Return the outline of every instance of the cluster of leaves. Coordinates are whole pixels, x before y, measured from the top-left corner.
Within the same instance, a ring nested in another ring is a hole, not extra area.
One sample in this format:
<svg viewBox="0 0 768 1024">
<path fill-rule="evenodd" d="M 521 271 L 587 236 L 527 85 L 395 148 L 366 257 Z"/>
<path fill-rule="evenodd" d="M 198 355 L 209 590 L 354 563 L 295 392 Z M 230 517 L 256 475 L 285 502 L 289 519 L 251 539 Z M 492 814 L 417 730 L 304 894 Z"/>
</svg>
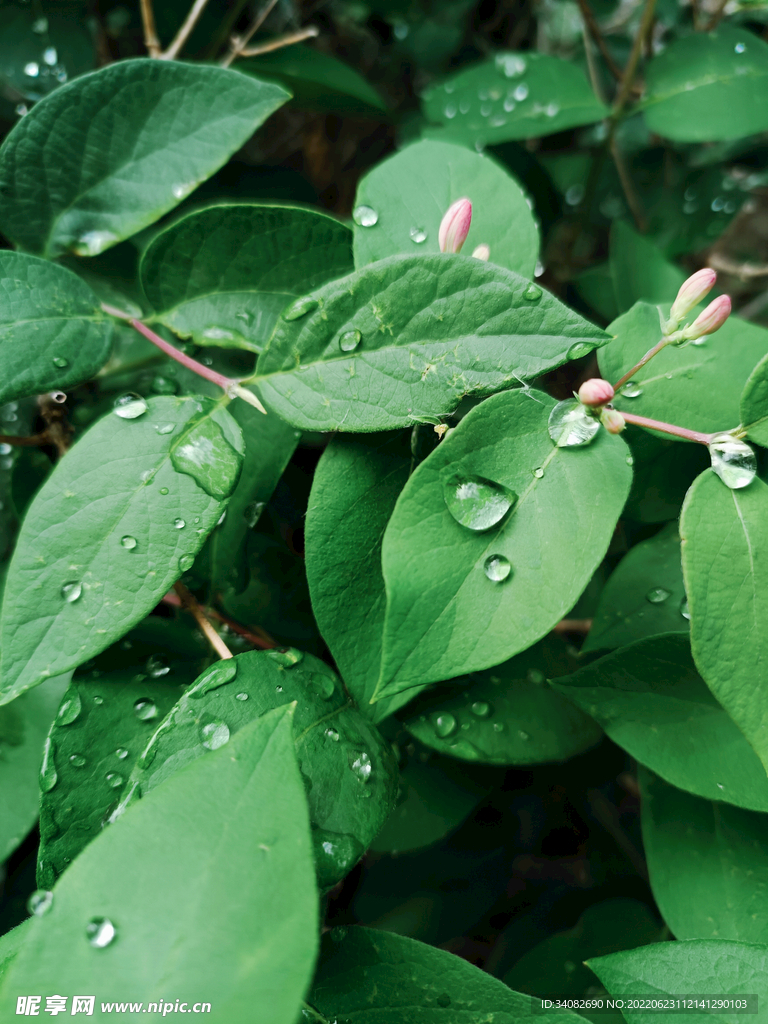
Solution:
<svg viewBox="0 0 768 1024">
<path fill-rule="evenodd" d="M 213 65 L 244 5 L 211 4 L 190 38 L 197 62 L 102 53 L 130 27 L 115 7 L 89 27 L 33 7 L 0 7 L 8 65 L 0 68 L 5 116 L 16 118 L 0 149 L 0 355 L 2 610 L 0 625 L 0 852 L 11 858 L 39 818 L 33 917 L 0 937 L 0 1004 L 6 1014 L 28 993 L 95 992 L 98 1004 L 122 999 L 207 1001 L 219 1022 L 523 1020 L 535 996 L 768 995 L 768 742 L 766 700 L 768 649 L 768 329 L 737 315 L 701 344 L 666 347 L 616 395 L 615 409 L 647 422 L 573 446 L 552 433 L 553 409 L 587 375 L 619 380 L 655 345 L 679 285 L 705 258 L 759 281 L 747 244 L 766 168 L 768 52 L 759 4 L 707 9 L 647 0 L 642 12 L 554 3 L 538 11 L 539 45 L 493 41 L 478 62 L 460 59 L 474 14 L 469 3 L 339 5 L 336 17 L 351 38 L 381 37 L 380 84 L 395 97 L 390 69 L 409 59 L 422 86 L 419 109 L 387 104 L 364 76 L 324 50 L 301 45 Z M 572 930 L 526 942 L 524 955 L 490 973 L 415 937 L 416 926 L 371 912 L 382 928 L 322 928 L 321 913 L 369 848 L 382 855 L 431 847 L 461 824 L 489 787 L 472 774 L 561 762 L 617 748 L 638 764 L 644 852 L 657 912 L 627 898 L 593 905 Z M 351 219 L 240 189 L 206 192 L 261 128 L 306 107 L 399 123 L 401 145 L 357 181 Z M 756 475 L 732 478 L 673 425 L 708 438 L 724 433 L 756 446 Z M 466 251 L 487 244 L 490 260 L 440 251 L 437 229 L 448 206 L 467 195 L 474 210 Z"/>
</svg>

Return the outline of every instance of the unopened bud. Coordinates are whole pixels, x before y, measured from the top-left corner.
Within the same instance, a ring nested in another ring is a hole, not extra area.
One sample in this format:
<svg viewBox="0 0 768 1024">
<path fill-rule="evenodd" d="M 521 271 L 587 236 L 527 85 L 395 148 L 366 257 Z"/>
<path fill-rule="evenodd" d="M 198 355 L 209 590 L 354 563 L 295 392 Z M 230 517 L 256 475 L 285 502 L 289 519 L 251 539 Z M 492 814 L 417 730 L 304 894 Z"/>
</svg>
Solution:
<svg viewBox="0 0 768 1024">
<path fill-rule="evenodd" d="M 438 236 L 440 252 L 458 253 L 461 249 L 470 229 L 472 210 L 471 200 L 462 197 L 451 205 L 441 221 Z"/>
<path fill-rule="evenodd" d="M 596 378 L 588 380 L 581 385 L 578 394 L 578 398 L 583 405 L 593 408 L 598 408 L 605 405 L 613 399 L 614 395 L 614 390 L 610 383 L 603 379 Z"/>
<path fill-rule="evenodd" d="M 726 295 L 721 295 L 710 303 L 691 325 L 685 328 L 682 333 L 685 341 L 690 341 L 714 333 L 724 324 L 731 312 L 731 298 Z"/>
<path fill-rule="evenodd" d="M 487 244 L 483 243 L 476 247 L 472 254 L 473 257 L 482 261 L 489 261 L 490 249 Z"/>
<path fill-rule="evenodd" d="M 614 434 L 620 433 L 625 429 L 626 423 L 622 415 L 617 409 L 607 408 L 602 411 L 600 418 L 601 423 L 609 433 Z"/>
<path fill-rule="evenodd" d="M 716 272 L 710 268 L 704 268 L 691 276 L 683 283 L 673 304 L 670 313 L 670 319 L 676 328 L 678 323 L 686 317 L 688 313 L 706 297 L 716 282 Z"/>
</svg>

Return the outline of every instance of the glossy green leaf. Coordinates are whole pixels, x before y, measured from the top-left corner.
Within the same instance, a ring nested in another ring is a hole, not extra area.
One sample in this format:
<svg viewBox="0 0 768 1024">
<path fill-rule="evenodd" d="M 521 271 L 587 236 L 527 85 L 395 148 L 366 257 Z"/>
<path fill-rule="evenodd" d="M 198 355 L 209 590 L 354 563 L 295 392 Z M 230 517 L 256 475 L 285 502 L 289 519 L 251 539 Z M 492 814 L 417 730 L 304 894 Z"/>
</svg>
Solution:
<svg viewBox="0 0 768 1024">
<path fill-rule="evenodd" d="M 154 238 L 141 260 L 142 285 L 157 319 L 183 338 L 192 338 L 196 344 L 261 351 L 270 337 L 280 313 L 294 298 L 352 271 L 351 234 L 346 226 L 323 213 L 300 208 L 246 204 L 211 206 L 181 219 Z"/>
<path fill-rule="evenodd" d="M 661 943 L 590 960 L 588 964 L 613 996 L 644 996 L 655 997 L 670 995 L 694 997 L 707 995 L 718 997 L 757 994 L 759 1013 L 768 998 L 768 946 L 725 940 L 693 940 Z M 659 1011 L 653 1011 L 653 1020 L 659 1024 L 679 1024 L 680 1013 Z M 738 1019 L 733 1013 L 709 1012 L 705 1020 L 714 1024 L 731 1024 Z M 649 1013 L 626 1008 L 623 1012 L 629 1024 L 647 1024 Z"/>
<path fill-rule="evenodd" d="M 629 425 L 622 435 L 630 448 L 633 460 L 633 483 L 624 513 L 626 518 L 643 523 L 661 523 L 678 518 L 687 491 L 697 476 L 710 465 L 709 453 L 704 445 L 683 443 L 680 439 Z"/>
<path fill-rule="evenodd" d="M 66 691 L 55 719 L 50 722 L 47 764 L 55 769 L 56 783 L 49 789 L 50 775 L 42 781 L 39 799 L 41 840 L 38 855 L 37 884 L 44 889 L 51 889 L 57 877 L 91 840 L 99 834 L 122 793 L 129 774 L 158 723 L 179 698 L 185 686 L 194 680 L 208 652 L 189 630 L 166 619 L 151 617 L 91 663 L 92 667 L 77 673 Z M 20 697 L 19 701 L 48 692 L 48 684 Z M 18 702 L 6 706 L 11 711 Z"/>
<path fill-rule="evenodd" d="M 707 799 L 725 801 L 753 810 L 768 811 L 768 779 L 755 753 L 727 713 L 719 705 L 695 669 L 687 636 L 667 634 L 637 641 L 579 670 L 571 677 L 554 680 L 552 685 L 598 721 L 610 738 L 669 783 Z"/>
<path fill-rule="evenodd" d="M 705 471 L 696 481 L 687 495 L 680 522 L 683 571 L 691 618 L 691 641 L 694 660 L 706 683 L 739 727 L 768 770 L 768 703 L 765 698 L 764 664 L 768 663 L 768 566 L 761 556 L 768 543 L 768 485 L 758 478 L 742 490 L 730 490 L 712 471 Z"/>
<path fill-rule="evenodd" d="M 56 5 L 7 4 L 0 8 L 0 75 L 5 85 L 10 87 L 8 98 L 19 95 L 25 99 L 36 101 L 75 77 L 93 69 L 96 55 L 92 34 L 73 8 L 56 10 Z M 16 109 L 18 116 L 26 116 L 26 104 L 19 104 Z M 40 16 L 41 8 L 45 10 L 45 16 Z"/>
<path fill-rule="evenodd" d="M 69 679 L 65 677 L 52 680 L 46 688 L 22 696 L 11 704 L 0 709 L 0 862 L 4 861 L 22 841 L 33 826 L 38 816 L 39 800 L 39 784 L 38 779 L 45 738 Z"/>
<path fill-rule="evenodd" d="M 406 147 L 374 167 L 359 183 L 355 201 L 356 209 L 367 207 L 375 211 L 378 217 L 375 225 L 355 224 L 355 262 L 358 267 L 395 254 L 439 252 L 438 233 L 441 220 L 452 203 L 465 196 L 472 201 L 472 225 L 462 251 L 469 256 L 480 242 L 489 245 L 491 262 L 531 278 L 539 253 L 538 229 L 525 195 L 519 184 L 493 159 L 458 145 L 431 140 L 423 140 Z"/>
<path fill-rule="evenodd" d="M 768 349 L 768 330 L 732 316 L 716 333 L 683 347 L 667 346 L 633 377 L 626 389 L 616 397 L 615 404 L 618 409 L 668 422 L 672 421 L 688 428 L 704 432 L 726 431 L 738 425 L 740 397 L 746 381 L 755 365 Z M 627 313 L 618 318 L 608 329 L 615 339 L 599 352 L 601 374 L 612 382 L 617 380 L 661 339 L 659 308 L 640 301 Z"/>
<path fill-rule="evenodd" d="M 426 694 L 409 710 L 405 725 L 420 741 L 442 753 L 465 760 L 502 765 L 525 765 L 566 759 L 588 748 L 600 739 L 602 732 L 592 719 L 550 689 L 547 678 L 571 673 L 575 667 L 573 658 L 568 655 L 565 642 L 554 636 L 546 638 L 510 660 L 493 668 L 451 681 L 449 685 Z"/>
<path fill-rule="evenodd" d="M 583 652 L 623 647 L 639 639 L 667 632 L 689 632 L 688 610 L 683 583 L 678 525 L 672 522 L 653 537 L 636 545 L 623 559 L 611 575 L 602 593 L 592 627 L 582 648 Z"/>
<path fill-rule="evenodd" d="M 514 385 L 519 378 L 528 379 L 607 343 L 609 337 L 549 294 L 511 271 L 462 255 L 430 254 L 420 256 L 393 256 L 370 265 L 301 299 L 283 313 L 267 348 L 259 358 L 254 381 L 266 405 L 301 429 L 367 431 L 388 429 L 448 415 L 465 394 L 490 392 Z"/>
<path fill-rule="evenodd" d="M 304 789 L 293 751 L 290 708 L 267 713 L 231 739 L 228 745 L 189 766 L 98 836 L 57 883 L 50 912 L 35 919 L 3 982 L 0 997 L 3 1007 L 14 1006 L 18 994 L 41 991 L 90 993 L 96 996 L 96 1020 L 107 1021 L 110 1014 L 97 1012 L 100 1004 L 130 992 L 145 1004 L 175 998 L 212 1004 L 208 1019 L 215 1024 L 294 1024 L 316 954 L 317 902 Z M 93 918 L 106 918 L 115 927 L 114 939 L 99 949 L 88 940 L 86 928 Z"/>
<path fill-rule="evenodd" d="M 64 389 L 83 382 L 96 374 L 109 357 L 112 340 L 112 324 L 99 307 L 99 301 L 91 289 L 71 271 L 38 258 L 5 250 L 0 252 L 0 355 L 3 365 L 3 374 L 0 383 L 0 402 L 55 389 Z"/>
<path fill-rule="evenodd" d="M 289 96 L 280 86 L 256 81 L 236 71 L 198 64 L 140 59 L 115 62 L 62 87 L 35 106 L 11 131 L 0 150 L 0 194 L 3 198 L 0 225 L 3 232 L 25 250 L 50 258 L 69 252 L 87 256 L 95 255 L 146 227 L 175 206 L 221 166 Z"/>
<path fill-rule="evenodd" d="M 709 142 L 736 138 L 768 130 L 768 111 L 763 99 L 768 81 L 768 44 L 742 26 L 720 26 L 715 32 L 690 34 L 676 40 L 650 62 L 647 70 L 644 115 L 651 131 L 679 142 Z"/>
<path fill-rule="evenodd" d="M 381 562 L 381 540 L 398 497 L 411 472 L 412 458 L 406 434 L 393 434 L 334 438 L 322 455 L 313 479 L 306 521 L 306 567 L 314 614 L 347 688 L 365 714 L 378 721 L 394 711 L 414 694 L 410 693 L 374 704 L 369 703 L 378 679 L 386 601 Z"/>
<path fill-rule="evenodd" d="M 706 801 L 668 785 L 647 770 L 641 773 L 643 842 L 653 893 L 666 922 L 678 939 L 729 939 L 765 943 L 768 933 L 768 816 L 717 802 Z"/>
<path fill-rule="evenodd" d="M 572 63 L 547 54 L 527 51 L 523 53 L 500 52 L 492 59 L 459 72 L 429 90 L 424 96 L 423 109 L 427 119 L 444 127 L 448 135 L 472 143 L 493 144 L 509 140 L 532 138 L 599 121 L 607 115 L 608 109 L 597 100 L 584 73 Z"/>
<path fill-rule="evenodd" d="M 741 422 L 744 426 L 748 438 L 764 447 L 768 447 L 768 356 L 765 356 L 757 365 L 748 379 L 741 397 Z"/>
<path fill-rule="evenodd" d="M 548 632 L 575 603 L 606 551 L 629 488 L 631 476 L 625 443 L 601 430 L 589 447 L 557 448 L 550 439 L 546 423 L 555 402 L 543 393 L 517 391 L 497 395 L 473 409 L 412 475 L 400 497 L 384 537 L 382 562 L 387 594 L 382 663 L 376 698 L 496 665 L 525 649 Z M 507 514 L 488 530 L 473 530 L 457 522 L 445 502 L 468 477 L 482 478 L 516 498 Z"/>
<path fill-rule="evenodd" d="M 618 307 L 621 312 L 627 311 L 638 301 L 643 300 L 650 303 L 672 303 L 680 287 L 686 278 L 685 273 L 666 259 L 661 251 L 645 236 L 639 234 L 625 221 L 615 221 L 611 228 L 610 251 L 610 265 Z"/>
<path fill-rule="evenodd" d="M 25 940 L 32 925 L 32 919 L 27 919 L 0 938 L 0 983 Z"/>
<path fill-rule="evenodd" d="M 36 496 L 27 513 L 8 572 L 2 608 L 2 670 L 0 702 L 6 702 L 29 687 L 74 668 L 110 645 L 144 617 L 184 572 L 219 519 L 239 475 L 243 449 L 240 429 L 223 407 L 210 399 L 191 396 L 152 398 L 140 416 L 128 420 L 113 412 L 100 419 L 61 460 Z"/>
<path fill-rule="evenodd" d="M 368 928 L 350 928 L 340 927 L 323 936 L 317 973 L 306 999 L 308 1006 L 305 1017 L 310 1020 L 347 1020 L 351 1024 L 412 1024 L 416 1019 L 421 1024 L 475 1024 L 481 1015 L 495 1024 L 520 1024 L 531 1019 L 531 998 L 509 989 L 506 985 L 456 955 L 404 936 Z M 578 1024 L 584 1019 L 567 1011 L 535 1015 L 544 1024 Z"/>
<path fill-rule="evenodd" d="M 238 69 L 246 73 L 269 79 L 274 78 L 290 90 L 296 105 L 340 113 L 379 116 L 386 106 L 376 90 L 352 67 L 333 56 L 307 46 L 293 45 L 238 62 Z"/>
<path fill-rule="evenodd" d="M 390 750 L 374 726 L 362 717 L 348 698 L 334 673 L 320 660 L 294 649 L 283 651 L 249 652 L 212 666 L 186 692 L 148 740 L 126 786 L 115 816 L 139 796 L 143 797 L 189 762 L 205 756 L 266 711 L 297 700 L 293 727 L 297 757 L 306 786 L 319 887 L 330 888 L 351 869 L 383 825 L 394 803 L 396 770 Z"/>
</svg>

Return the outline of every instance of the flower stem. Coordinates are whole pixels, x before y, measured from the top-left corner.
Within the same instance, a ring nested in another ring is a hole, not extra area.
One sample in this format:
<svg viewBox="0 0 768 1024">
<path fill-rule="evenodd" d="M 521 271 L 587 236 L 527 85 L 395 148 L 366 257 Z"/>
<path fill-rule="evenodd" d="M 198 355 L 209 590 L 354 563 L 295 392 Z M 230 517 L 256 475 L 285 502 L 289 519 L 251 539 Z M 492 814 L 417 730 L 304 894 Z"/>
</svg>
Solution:
<svg viewBox="0 0 768 1024">
<path fill-rule="evenodd" d="M 664 336 L 659 342 L 644 355 L 638 363 L 618 380 L 614 386 L 614 391 L 618 392 L 619 388 L 625 384 L 634 374 L 644 366 L 659 352 L 670 343 L 670 339 Z"/>
<path fill-rule="evenodd" d="M 621 414 L 625 422 L 652 429 L 699 443 L 708 446 L 714 435 L 707 434 L 671 424 L 626 412 L 621 409 Z"/>
<path fill-rule="evenodd" d="M 204 635 L 221 659 L 230 659 L 234 657 L 232 653 L 218 634 L 206 616 L 205 612 L 191 593 L 180 581 L 174 584 L 174 590 L 178 596 L 183 607 L 190 611 Z"/>
</svg>

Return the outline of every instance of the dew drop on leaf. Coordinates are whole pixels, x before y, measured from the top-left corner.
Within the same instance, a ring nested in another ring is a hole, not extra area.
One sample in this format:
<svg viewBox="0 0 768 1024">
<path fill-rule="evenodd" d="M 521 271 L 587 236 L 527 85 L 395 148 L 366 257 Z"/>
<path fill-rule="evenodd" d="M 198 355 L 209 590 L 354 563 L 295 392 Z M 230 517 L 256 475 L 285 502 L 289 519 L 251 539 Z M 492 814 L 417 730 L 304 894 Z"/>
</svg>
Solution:
<svg viewBox="0 0 768 1024">
<path fill-rule="evenodd" d="M 375 226 L 378 221 L 378 214 L 372 207 L 365 205 L 360 205 L 355 208 L 353 212 L 353 220 L 358 226 L 365 227 L 370 227 Z"/>
<path fill-rule="evenodd" d="M 511 575 L 512 569 L 511 564 L 505 555 L 495 554 L 488 557 L 485 561 L 483 566 L 484 572 L 488 579 L 494 582 L 503 582 Z"/>
<path fill-rule="evenodd" d="M 664 603 L 670 597 L 670 592 L 662 587 L 653 587 L 646 595 L 646 599 L 649 603 L 656 604 Z"/>
<path fill-rule="evenodd" d="M 318 307 L 319 303 L 317 300 L 309 296 L 305 296 L 298 299 L 285 310 L 282 315 L 283 319 L 290 322 L 299 319 L 311 312 Z"/>
<path fill-rule="evenodd" d="M 576 342 L 568 349 L 567 356 L 568 360 L 574 360 L 589 354 L 593 349 L 594 347 L 584 342 Z"/>
<path fill-rule="evenodd" d="M 437 737 L 442 739 L 446 739 L 455 734 L 458 729 L 458 723 L 454 715 L 447 713 L 438 714 L 434 719 L 433 724 L 434 731 Z"/>
<path fill-rule="evenodd" d="M 420 227 L 412 227 L 410 230 L 409 235 L 412 241 L 416 244 L 421 244 L 427 240 L 427 233 L 425 229 Z"/>
<path fill-rule="evenodd" d="M 236 660 L 228 658 L 220 661 L 209 667 L 201 678 L 195 683 L 194 687 L 189 693 L 190 698 L 196 699 L 227 684 L 237 676 L 238 666 Z"/>
<path fill-rule="evenodd" d="M 332 677 L 320 673 L 316 673 L 311 676 L 309 683 L 311 691 L 324 700 L 329 700 L 335 694 L 335 687 Z"/>
<path fill-rule="evenodd" d="M 537 302 L 542 297 L 543 291 L 541 287 L 533 283 L 530 283 L 523 293 L 523 297 L 527 300 L 533 302 Z"/>
<path fill-rule="evenodd" d="M 491 715 L 492 711 L 491 705 L 485 701 L 476 701 L 472 703 L 471 708 L 472 713 L 477 717 L 483 719 L 487 718 Z"/>
<path fill-rule="evenodd" d="M 243 514 L 245 521 L 249 528 L 254 528 L 265 506 L 265 502 L 261 501 L 254 501 L 245 507 Z"/>
<path fill-rule="evenodd" d="M 134 711 L 137 718 L 142 721 L 150 721 L 154 719 L 158 716 L 158 710 L 154 702 L 146 698 L 141 698 L 134 703 Z"/>
<path fill-rule="evenodd" d="M 362 340 L 362 335 L 360 330 L 354 329 L 344 332 L 339 338 L 339 348 L 345 352 L 351 352 L 358 348 Z"/>
<path fill-rule="evenodd" d="M 124 782 L 124 777 L 117 773 L 111 772 L 104 776 L 110 788 L 116 789 L 122 786 Z"/>
<path fill-rule="evenodd" d="M 556 404 L 549 415 L 548 428 L 550 436 L 558 447 L 574 447 L 589 444 L 594 438 L 600 428 L 600 423 L 596 418 L 588 414 L 583 405 L 576 399 L 567 399 Z"/>
<path fill-rule="evenodd" d="M 503 732 L 505 727 L 503 722 L 495 722 L 493 725 L 493 730 L 498 733 Z"/>
<path fill-rule="evenodd" d="M 133 550 L 136 548 L 137 544 L 136 538 L 130 535 L 126 535 L 122 537 L 120 542 L 122 547 L 127 550 Z"/>
<path fill-rule="evenodd" d="M 194 561 L 194 556 L 190 554 L 186 554 L 179 557 L 178 563 L 179 569 L 183 572 L 185 572 L 192 568 Z"/>
<path fill-rule="evenodd" d="M 527 98 L 529 94 L 529 90 L 528 86 L 524 83 L 520 83 L 515 89 L 513 94 L 516 101 L 521 102 Z"/>
<path fill-rule="evenodd" d="M 745 52 L 746 48 L 746 44 L 743 42 L 737 42 L 734 47 L 734 52 L 737 54 L 741 54 Z"/>
<path fill-rule="evenodd" d="M 86 927 L 86 936 L 91 946 L 98 948 L 105 948 L 111 944 L 116 938 L 116 929 L 113 923 L 107 917 L 94 917 L 88 923 Z"/>
<path fill-rule="evenodd" d="M 240 460 L 218 424 L 210 417 L 206 417 L 195 425 L 177 446 L 171 450 L 171 462 L 175 471 L 192 477 L 199 487 L 212 497 L 220 500 L 229 496 L 239 475 L 240 467 Z"/>
<path fill-rule="evenodd" d="M 501 521 L 517 500 L 517 495 L 501 485 L 483 477 L 453 473 L 444 477 L 442 481 L 444 499 L 448 510 L 458 524 L 475 531 L 487 530 Z"/>
<path fill-rule="evenodd" d="M 33 892 L 30 896 L 27 902 L 27 908 L 30 913 L 36 916 L 43 916 L 50 910 L 53 902 L 53 892 L 41 889 Z"/>
<path fill-rule="evenodd" d="M 359 782 L 366 784 L 370 781 L 372 774 L 372 764 L 370 756 L 366 751 L 354 751 L 349 754 L 349 761 L 350 767 Z"/>
<path fill-rule="evenodd" d="M 62 404 L 66 402 L 67 396 L 64 392 L 60 391 L 55 391 L 50 393 L 50 396 L 53 401 L 58 404 Z"/>
<path fill-rule="evenodd" d="M 731 489 L 740 489 L 747 486 L 755 478 L 757 470 L 755 453 L 750 446 L 727 433 L 722 433 L 712 438 L 708 446 L 710 454 L 712 469 L 725 484 Z"/>
<path fill-rule="evenodd" d="M 40 789 L 45 793 L 52 791 L 58 782 L 58 776 L 55 765 L 55 747 L 51 738 L 47 737 L 45 742 L 40 772 Z"/>
<path fill-rule="evenodd" d="M 680 613 L 683 618 L 687 620 L 691 619 L 687 597 L 682 600 L 680 607 Z"/>
<path fill-rule="evenodd" d="M 622 397 L 629 398 L 634 398 L 639 397 L 642 393 L 642 388 L 635 381 L 631 381 L 623 386 L 620 393 Z"/>
<path fill-rule="evenodd" d="M 530 739 L 530 735 L 526 732 L 524 730 L 518 729 L 517 732 L 518 737 L 523 741 L 527 741 Z"/>
<path fill-rule="evenodd" d="M 61 705 L 57 717 L 57 723 L 61 726 L 66 726 L 75 722 L 81 713 L 82 709 L 82 704 L 79 694 L 75 691 L 71 696 L 67 696 Z"/>
<path fill-rule="evenodd" d="M 333 742 L 339 742 L 340 738 L 338 731 L 332 728 L 327 728 L 324 734 L 327 738 Z"/>
<path fill-rule="evenodd" d="M 79 768 L 85 766 L 87 762 L 86 758 L 81 754 L 74 754 L 69 757 L 69 762 L 75 767 Z"/>
<path fill-rule="evenodd" d="M 78 581 L 73 581 L 63 585 L 61 589 L 61 595 L 66 603 L 74 603 L 81 597 L 82 591 L 82 584 Z"/>
<path fill-rule="evenodd" d="M 28 62 L 24 67 L 24 74 L 30 77 L 38 77 L 40 69 L 38 63 L 34 62 Z"/>
<path fill-rule="evenodd" d="M 58 58 L 57 50 L 53 47 L 46 47 L 43 53 L 43 62 L 50 67 L 56 65 Z"/>
<path fill-rule="evenodd" d="M 303 652 L 295 648 L 287 648 L 283 649 L 272 649 L 265 652 L 265 656 L 276 663 L 283 668 L 289 669 L 298 664 L 302 661 L 304 656 Z"/>
<path fill-rule="evenodd" d="M 542 671 L 534 669 L 530 669 L 527 674 L 527 680 L 534 685 L 542 685 L 545 681 L 545 675 Z"/>
<path fill-rule="evenodd" d="M 162 435 L 166 435 L 172 433 L 176 424 L 168 422 L 169 423 L 157 424 L 154 426 L 158 434 Z"/>
<path fill-rule="evenodd" d="M 159 493 L 164 496 L 168 494 L 169 493 L 169 489 L 167 487 L 164 487 L 160 488 Z"/>
<path fill-rule="evenodd" d="M 54 356 L 52 360 L 53 364 L 58 368 L 63 368 L 68 367 L 69 363 L 67 359 L 61 356 Z"/>
<path fill-rule="evenodd" d="M 180 518 L 176 518 L 174 521 L 173 526 L 178 530 L 184 529 L 186 525 L 185 519 Z"/>
<path fill-rule="evenodd" d="M 545 474 L 545 470 L 541 467 L 537 467 L 532 471 L 533 475 L 536 479 L 542 479 Z"/>
<path fill-rule="evenodd" d="M 245 692 L 241 692 L 237 694 L 236 693 L 235 698 L 239 701 L 246 701 L 249 699 L 249 695 Z"/>
<path fill-rule="evenodd" d="M 123 760 L 127 757 L 129 752 L 126 748 L 118 747 L 115 751 L 115 755 L 118 759 Z"/>
<path fill-rule="evenodd" d="M 148 658 L 145 666 L 145 670 L 149 677 L 155 679 L 160 678 L 170 673 L 170 667 L 165 657 L 161 655 L 153 655 Z"/>
<path fill-rule="evenodd" d="M 120 396 L 115 400 L 113 410 L 118 417 L 129 420 L 135 419 L 144 414 L 147 410 L 147 403 L 142 397 L 134 393 L 127 393 Z"/>
<path fill-rule="evenodd" d="M 209 750 L 214 751 L 225 745 L 230 740 L 230 731 L 228 726 L 224 722 L 218 721 L 211 721 L 203 725 L 200 730 L 200 734 L 203 747 Z"/>
</svg>

